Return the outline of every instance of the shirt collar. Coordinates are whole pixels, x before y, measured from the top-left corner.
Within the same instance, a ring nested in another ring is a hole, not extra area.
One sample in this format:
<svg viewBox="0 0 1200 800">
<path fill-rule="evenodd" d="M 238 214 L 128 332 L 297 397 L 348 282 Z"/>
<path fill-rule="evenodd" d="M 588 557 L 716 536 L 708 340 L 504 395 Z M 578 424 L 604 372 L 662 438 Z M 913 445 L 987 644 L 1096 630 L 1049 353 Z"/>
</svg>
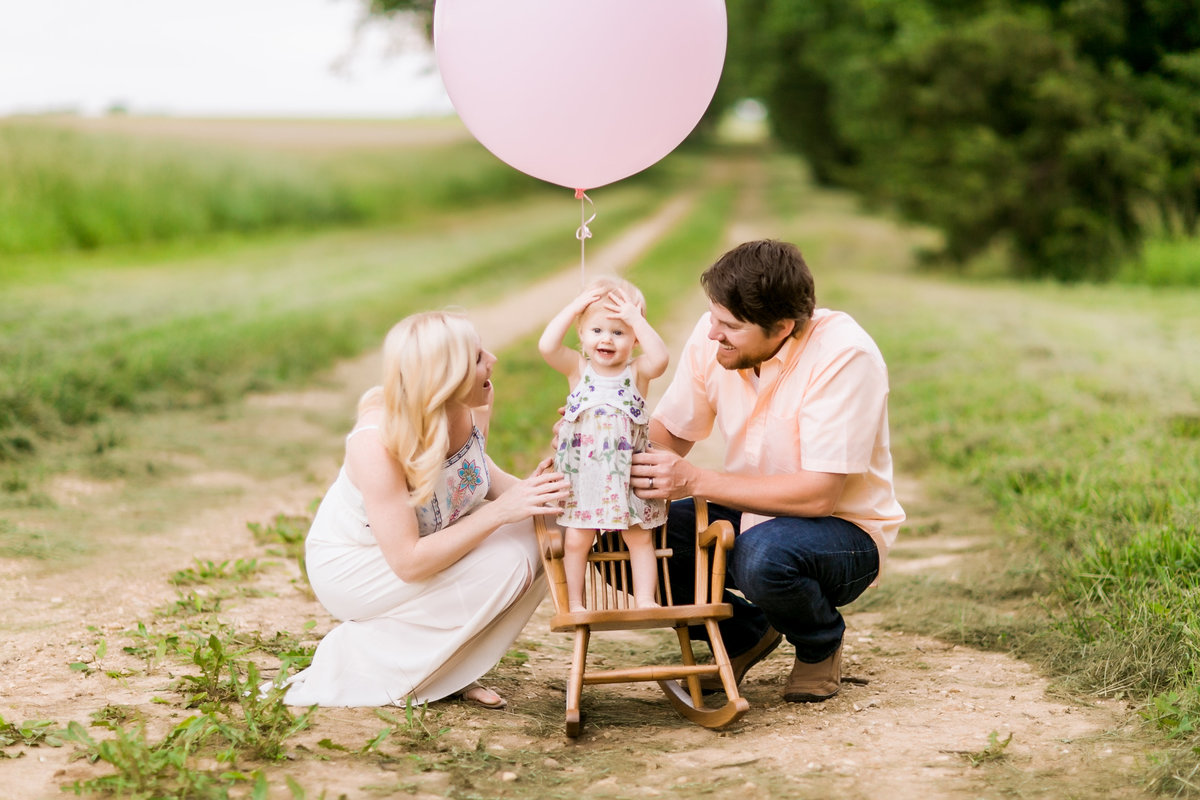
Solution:
<svg viewBox="0 0 1200 800">
<path fill-rule="evenodd" d="M 804 346 L 805 341 L 810 337 L 814 322 L 810 319 L 806 324 L 799 337 L 789 335 L 774 355 L 760 363 L 758 377 L 761 377 L 762 369 L 764 365 L 777 362 L 781 365 L 788 363 Z M 747 377 L 754 377 L 754 368 L 746 369 Z"/>
</svg>

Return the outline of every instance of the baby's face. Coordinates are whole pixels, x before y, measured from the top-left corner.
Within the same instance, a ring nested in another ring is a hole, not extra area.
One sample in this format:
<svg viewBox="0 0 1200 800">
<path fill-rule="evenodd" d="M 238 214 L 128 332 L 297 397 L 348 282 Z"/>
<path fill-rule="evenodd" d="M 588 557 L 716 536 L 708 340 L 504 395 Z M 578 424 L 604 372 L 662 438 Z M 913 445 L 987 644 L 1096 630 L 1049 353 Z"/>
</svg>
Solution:
<svg viewBox="0 0 1200 800">
<path fill-rule="evenodd" d="M 610 317 L 602 299 L 591 305 L 583 314 L 579 326 L 579 334 L 582 350 L 596 369 L 620 370 L 631 359 L 636 340 L 634 333 L 623 321 Z"/>
</svg>

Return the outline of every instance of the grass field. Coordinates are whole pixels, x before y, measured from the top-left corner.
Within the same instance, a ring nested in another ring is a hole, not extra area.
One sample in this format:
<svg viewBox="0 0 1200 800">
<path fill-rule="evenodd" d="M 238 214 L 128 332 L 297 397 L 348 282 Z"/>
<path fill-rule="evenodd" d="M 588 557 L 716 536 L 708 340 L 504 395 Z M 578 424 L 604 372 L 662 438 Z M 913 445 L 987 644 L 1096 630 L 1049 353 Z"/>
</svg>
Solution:
<svg viewBox="0 0 1200 800">
<path fill-rule="evenodd" d="M 259 233 L 276 229 L 418 220 L 437 212 L 546 191 L 544 185 L 505 166 L 471 139 L 414 136 L 411 145 L 389 147 L 366 136 L 358 146 L 318 148 L 319 134 L 302 125 L 272 128 L 258 123 L 243 123 L 241 142 L 232 135 L 238 126 L 225 125 L 225 136 L 204 135 L 211 126 L 194 125 L 195 137 L 184 137 L 185 128 L 88 126 L 66 126 L 60 120 L 17 119 L 0 122 L 0 255 L 62 251 L 203 238 L 224 233 Z M 256 135 L 263 126 L 281 138 L 286 130 L 303 130 L 306 147 L 278 147 Z M 378 131 L 365 123 L 346 127 L 351 131 Z M 327 139 L 336 140 L 338 127 L 325 129 Z"/>
<path fill-rule="evenodd" d="M 866 601 L 899 624 L 957 642 L 1013 651 L 1057 675 L 1071 691 L 1124 696 L 1134 704 L 1160 739 L 1151 782 L 1164 792 L 1189 793 L 1196 785 L 1200 748 L 1200 569 L 1200 289 L 972 282 L 920 272 L 916 252 L 937 236 L 858 209 L 853 197 L 814 189 L 797 161 L 768 153 L 770 182 L 759 191 L 759 214 L 806 252 L 816 274 L 821 304 L 848 310 L 877 338 L 892 371 L 891 426 L 898 471 L 950 506 L 984 508 L 989 518 L 987 557 L 960 581 L 897 574 Z M 509 291 L 575 257 L 577 206 L 532 190 L 503 205 L 449 193 L 414 224 L 398 221 L 362 229 L 297 230 L 51 254 L 0 256 L 0 551 L 7 558 L 39 558 L 51 570 L 57 558 L 88 558 L 87 542 L 71 544 L 89 521 L 78 508 L 55 507 L 43 487 L 50 476 L 91 464 L 121 465 L 123 480 L 155 484 L 156 447 L 199 439 L 228 402 L 250 391 L 302 385 L 338 360 L 372 347 L 391 320 L 410 311 Z M 631 272 L 660 320 L 676 312 L 677 293 L 719 249 L 740 186 L 737 173 L 709 180 L 692 215 L 648 253 Z M 521 386 L 528 403 L 503 409 L 492 443 L 499 462 L 527 466 L 538 454 L 528 424 L 540 425 L 562 397 L 561 377 L 544 367 L 529 341 L 501 354 L 504 385 Z M 689 165 L 663 179 L 608 190 L 602 210 L 607 235 L 645 214 L 672 188 L 703 174 Z M 213 438 L 206 446 L 234 453 L 235 444 Z M 942 534 L 909 525 L 902 536 Z M 300 227 L 342 217 L 297 220 Z"/>
</svg>

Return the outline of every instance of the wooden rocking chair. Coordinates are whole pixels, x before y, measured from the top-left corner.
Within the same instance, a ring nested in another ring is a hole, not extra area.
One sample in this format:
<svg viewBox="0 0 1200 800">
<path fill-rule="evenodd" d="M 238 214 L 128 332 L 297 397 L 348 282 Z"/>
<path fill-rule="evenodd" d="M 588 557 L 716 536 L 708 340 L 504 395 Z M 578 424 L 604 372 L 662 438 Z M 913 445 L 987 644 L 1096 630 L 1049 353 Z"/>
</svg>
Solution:
<svg viewBox="0 0 1200 800">
<path fill-rule="evenodd" d="M 717 621 L 732 616 L 731 604 L 722 602 L 727 554 L 734 544 L 733 528 L 726 520 L 708 524 L 707 504 L 700 498 L 695 499 L 697 521 L 695 595 L 689 602 L 675 604 L 668 579 L 672 551 L 666 547 L 666 525 L 654 531 L 660 574 L 658 608 L 640 609 L 633 607 L 629 555 L 618 532 L 603 532 L 589 555 L 584 587 L 585 612 L 569 611 L 563 555 L 562 532 L 547 525 L 543 516 L 534 519 L 555 612 L 549 624 L 554 632 L 574 632 L 574 650 L 566 694 L 566 734 L 575 738 L 581 731 L 580 703 L 583 685 L 656 680 L 677 712 L 686 718 L 708 728 L 719 728 L 735 722 L 749 709 L 749 702 L 740 696 Z M 642 665 L 618 669 L 587 671 L 587 653 L 592 631 L 635 630 L 661 627 L 674 627 L 679 641 L 681 661 L 675 665 Z M 693 624 L 705 626 L 714 663 L 702 665 L 695 662 L 688 627 Z M 714 675 L 720 678 L 726 699 L 722 706 L 706 707 L 699 678 Z"/>
</svg>

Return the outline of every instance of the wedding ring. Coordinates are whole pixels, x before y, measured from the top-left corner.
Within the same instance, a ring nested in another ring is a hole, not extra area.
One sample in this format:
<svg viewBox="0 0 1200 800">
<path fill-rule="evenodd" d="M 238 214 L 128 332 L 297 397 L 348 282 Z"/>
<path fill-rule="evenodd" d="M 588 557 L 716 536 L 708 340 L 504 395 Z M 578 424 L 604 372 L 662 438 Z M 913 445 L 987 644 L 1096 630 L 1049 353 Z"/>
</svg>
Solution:
<svg viewBox="0 0 1200 800">
<path fill-rule="evenodd" d="M 649 489 L 653 489 L 653 477 L 649 477 L 648 482 L 648 487 Z"/>
</svg>

